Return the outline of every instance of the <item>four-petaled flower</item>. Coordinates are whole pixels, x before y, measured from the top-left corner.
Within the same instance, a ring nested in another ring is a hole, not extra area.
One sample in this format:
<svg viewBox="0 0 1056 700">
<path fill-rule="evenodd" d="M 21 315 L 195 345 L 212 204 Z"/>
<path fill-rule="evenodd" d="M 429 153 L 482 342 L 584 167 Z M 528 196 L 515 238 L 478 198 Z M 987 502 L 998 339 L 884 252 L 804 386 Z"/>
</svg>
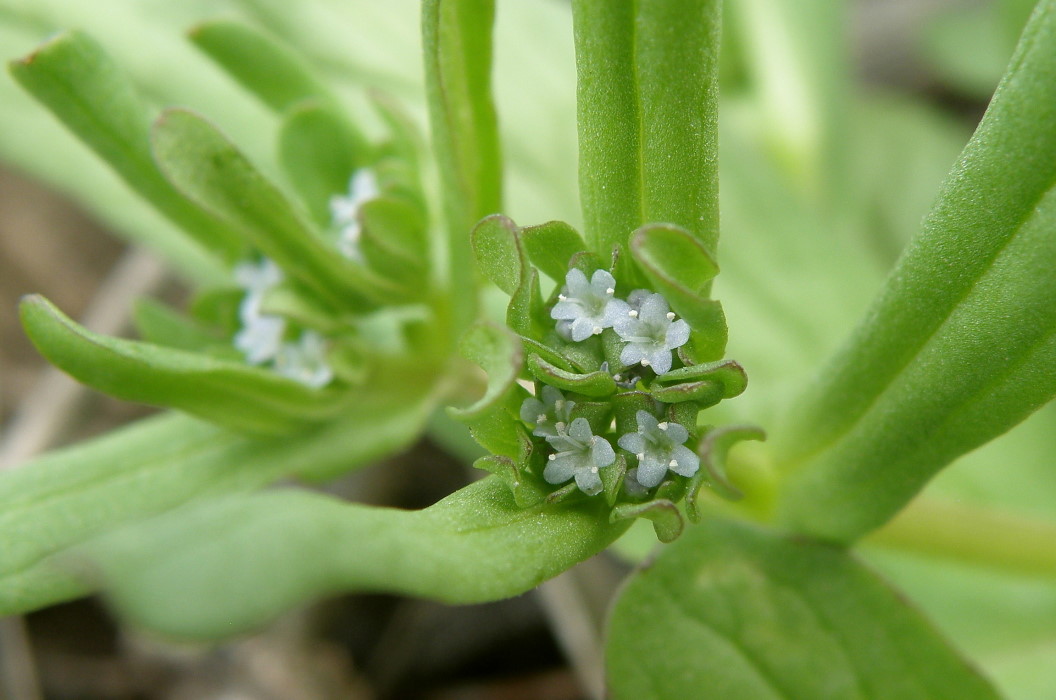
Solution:
<svg viewBox="0 0 1056 700">
<path fill-rule="evenodd" d="M 663 374 L 669 371 L 672 365 L 671 351 L 685 344 L 689 340 L 690 329 L 688 324 L 682 319 L 675 320 L 675 314 L 671 312 L 665 299 L 659 294 L 650 294 L 641 300 L 639 309 L 630 308 L 614 323 L 613 328 L 623 341 L 628 344 L 621 350 L 620 361 L 626 365 L 639 364 L 652 367 L 657 374 Z"/>
<path fill-rule="evenodd" d="M 575 403 L 565 399 L 562 393 L 555 387 L 544 385 L 541 394 L 542 399 L 531 397 L 525 399 L 521 406 L 520 417 L 525 423 L 536 425 L 532 434 L 542 437 L 552 437 L 563 433 L 567 430 L 571 411 Z"/>
<path fill-rule="evenodd" d="M 594 495 L 600 492 L 603 487 L 599 473 L 599 469 L 609 466 L 615 461 L 615 453 L 608 440 L 594 435 L 586 418 L 578 417 L 570 424 L 566 433 L 546 437 L 547 441 L 557 452 L 550 455 L 543 476 L 549 484 L 561 484 L 574 477 L 577 485 L 585 494 Z"/>
<path fill-rule="evenodd" d="M 660 422 L 651 414 L 640 409 L 636 414 L 638 432 L 625 434 L 618 439 L 617 445 L 638 457 L 638 466 L 634 476 L 641 485 L 650 488 L 660 484 L 669 469 L 679 475 L 690 477 L 699 470 L 699 457 L 691 450 L 684 445 L 689 436 L 687 429 L 680 424 L 668 422 Z"/>
<path fill-rule="evenodd" d="M 339 229 L 338 247 L 344 256 L 353 260 L 361 260 L 362 256 L 358 246 L 362 231 L 359 215 L 363 205 L 379 196 L 380 192 L 376 177 L 372 171 L 366 168 L 360 168 L 354 172 L 350 179 L 348 195 L 333 195 L 330 200 L 330 210 L 333 225 Z"/>
<path fill-rule="evenodd" d="M 589 283 L 583 271 L 573 268 L 566 275 L 566 283 L 558 298 L 558 302 L 551 311 L 551 317 L 558 321 L 558 331 L 567 331 L 573 341 L 579 342 L 612 326 L 619 319 L 626 316 L 629 309 L 626 302 L 614 298 L 616 282 L 612 275 L 603 269 L 594 272 Z"/>
</svg>

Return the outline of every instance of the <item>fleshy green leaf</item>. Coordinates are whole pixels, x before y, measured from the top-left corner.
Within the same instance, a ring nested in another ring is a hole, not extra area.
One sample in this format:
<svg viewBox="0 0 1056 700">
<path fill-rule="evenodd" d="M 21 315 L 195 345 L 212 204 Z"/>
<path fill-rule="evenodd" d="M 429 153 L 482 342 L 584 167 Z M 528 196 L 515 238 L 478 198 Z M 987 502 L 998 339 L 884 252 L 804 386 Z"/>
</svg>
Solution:
<svg viewBox="0 0 1056 700">
<path fill-rule="evenodd" d="M 551 364 L 536 354 L 528 354 L 527 366 L 533 375 L 546 383 L 565 390 L 582 394 L 586 396 L 599 397 L 610 396 L 616 392 L 617 387 L 611 375 L 604 371 L 597 371 L 586 374 L 580 374 L 566 371 Z"/>
<path fill-rule="evenodd" d="M 490 83 L 492 56 L 491 40 L 494 11 L 494 0 L 424 0 L 421 10 L 427 99 L 435 153 L 443 187 L 444 212 L 447 224 L 451 287 L 455 305 L 455 331 L 459 332 L 471 322 L 475 311 L 476 284 L 472 273 L 472 256 L 467 235 L 477 221 L 502 209 L 502 169 L 497 124 Z"/>
<path fill-rule="evenodd" d="M 208 638 L 234 635 L 255 628 L 279 613 L 311 597 L 348 590 L 392 591 L 454 603 L 482 602 L 520 594 L 604 548 L 627 528 L 623 525 L 607 525 L 602 498 L 570 507 L 541 504 L 522 510 L 501 480 L 491 477 L 474 483 L 426 510 L 412 512 L 348 504 L 319 494 L 288 490 L 222 500 L 168 516 L 146 526 L 121 531 L 87 547 L 82 553 L 102 576 L 104 591 L 123 614 L 151 629 L 179 637 Z M 518 552 L 511 566 L 510 551 Z"/>
<path fill-rule="evenodd" d="M 540 225 L 525 227 L 520 231 L 523 245 L 531 261 L 545 274 L 557 282 L 563 282 L 573 256 L 586 250 L 586 245 L 576 230 L 567 223 L 560 221 L 551 221 Z"/>
<path fill-rule="evenodd" d="M 471 235 L 472 245 L 477 265 L 486 278 L 509 295 L 513 295 L 528 273 L 528 259 L 523 248 L 518 227 L 512 220 L 500 214 L 494 214 L 483 219 L 474 227 Z"/>
<path fill-rule="evenodd" d="M 222 134 L 202 118 L 188 111 L 174 109 L 166 111 L 154 127 L 153 144 L 155 155 L 163 172 L 181 191 L 231 224 L 247 240 L 315 294 L 338 308 L 362 308 L 370 302 L 389 301 L 401 290 L 390 282 L 343 258 L 305 223 L 300 214 L 274 185 L 266 180 Z"/>
<path fill-rule="evenodd" d="M 224 343 L 223 337 L 166 305 L 150 298 L 137 300 L 133 313 L 134 324 L 140 336 L 148 343 L 189 351 L 199 352 L 208 350 Z M 239 357 L 238 351 L 231 346 L 232 357 Z"/>
<path fill-rule="evenodd" d="M 26 297 L 21 306 L 22 321 L 31 340 L 47 359 L 80 381 L 122 399 L 175 408 L 235 429 L 265 434 L 280 434 L 298 430 L 333 416 L 350 403 L 347 393 L 338 389 L 312 389 L 272 372 L 236 362 L 216 359 L 206 355 L 95 334 L 75 323 L 41 296 Z"/>
<path fill-rule="evenodd" d="M 573 9 L 578 71 L 578 106 L 580 157 L 580 187 L 586 224 L 586 236 L 592 250 L 606 257 L 614 247 L 625 248 L 629 233 L 647 222 L 668 222 L 688 229 L 707 251 L 714 252 L 718 237 L 717 120 L 717 77 L 720 3 L 716 0 L 679 0 L 639 3 L 574 0 Z"/>
<path fill-rule="evenodd" d="M 708 696 L 739 699 L 816 698 L 996 700 L 998 696 L 985 679 L 969 666 L 899 594 L 843 550 L 802 540 L 787 540 L 742 524 L 712 520 L 690 529 L 663 551 L 655 563 L 635 574 L 620 596 L 611 615 L 606 656 L 610 689 L 615 699 L 654 700 Z"/>
<path fill-rule="evenodd" d="M 131 81 L 93 39 L 80 32 L 66 32 L 49 41 L 28 57 L 10 64 L 11 75 L 27 90 L 54 113 L 71 131 L 110 165 L 128 185 L 206 248 L 219 252 L 228 259 L 235 259 L 243 244 L 230 228 L 186 199 L 160 173 L 151 156 L 147 110 Z"/>
<path fill-rule="evenodd" d="M 885 522 L 938 471 L 956 457 L 1009 429 L 1056 395 L 1056 279 L 1049 272 L 1056 264 L 1056 133 L 1049 126 L 1056 121 L 1056 85 L 1049 78 L 1056 69 L 1056 1 L 1044 0 L 1028 26 L 1008 72 L 977 131 L 944 186 L 937 204 L 860 327 L 799 401 L 775 443 L 787 474 L 779 518 L 797 530 L 848 541 Z"/>
<path fill-rule="evenodd" d="M 198 25 L 190 31 L 189 37 L 193 43 L 221 66 L 237 81 L 275 111 L 282 112 L 296 103 L 309 98 L 324 99 L 332 104 L 337 104 L 327 87 L 314 76 L 301 57 L 273 38 L 252 27 L 237 21 L 215 20 Z"/>
</svg>

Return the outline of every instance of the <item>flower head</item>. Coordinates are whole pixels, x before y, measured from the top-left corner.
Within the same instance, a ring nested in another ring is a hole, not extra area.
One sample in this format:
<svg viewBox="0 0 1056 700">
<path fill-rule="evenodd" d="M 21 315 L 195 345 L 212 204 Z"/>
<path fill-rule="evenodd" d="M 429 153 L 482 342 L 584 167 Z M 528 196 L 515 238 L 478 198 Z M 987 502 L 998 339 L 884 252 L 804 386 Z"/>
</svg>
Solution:
<svg viewBox="0 0 1056 700">
<path fill-rule="evenodd" d="M 625 434 L 616 441 L 620 447 L 634 454 L 638 460 L 638 466 L 634 476 L 643 487 L 651 488 L 660 484 L 668 470 L 680 475 L 688 477 L 696 473 L 699 468 L 699 457 L 691 450 L 684 445 L 689 436 L 687 429 L 678 423 L 660 422 L 652 414 L 641 410 L 636 413 L 638 427 L 637 432 Z"/>
<path fill-rule="evenodd" d="M 533 434 L 542 437 L 550 437 L 559 435 L 567 431 L 570 420 L 570 414 L 575 403 L 565 399 L 562 393 L 554 387 L 545 384 L 541 392 L 541 398 L 531 397 L 525 399 L 521 406 L 520 417 L 525 423 L 535 425 Z"/>
<path fill-rule="evenodd" d="M 338 246 L 343 255 L 350 259 L 357 260 L 361 259 L 359 244 L 362 232 L 359 215 L 363 205 L 379 196 L 380 192 L 376 177 L 372 171 L 366 168 L 360 168 L 353 173 L 349 185 L 349 193 L 345 195 L 336 195 L 330 198 L 330 211 L 333 225 L 339 229 Z"/>
<path fill-rule="evenodd" d="M 586 418 L 580 417 L 572 421 L 566 433 L 546 437 L 547 442 L 556 450 L 556 454 L 551 454 L 543 474 L 545 480 L 551 484 L 561 484 L 574 477 L 577 485 L 585 494 L 594 495 L 600 492 L 603 486 L 598 469 L 611 465 L 615 460 L 615 453 L 610 443 L 602 437 L 594 436 Z"/>
<path fill-rule="evenodd" d="M 325 355 L 326 345 L 322 336 L 314 331 L 308 330 L 303 332 L 298 342 L 287 342 L 282 344 L 275 358 L 275 372 L 313 388 L 323 387 L 333 379 L 333 371 L 327 363 Z"/>
<path fill-rule="evenodd" d="M 650 294 L 644 297 L 639 296 L 640 308 L 629 308 L 613 325 L 614 330 L 626 344 L 621 353 L 620 360 L 626 365 L 639 364 L 652 367 L 657 374 L 663 374 L 671 369 L 672 362 L 671 351 L 685 344 L 689 338 L 690 328 L 684 320 L 676 318 L 661 294 Z"/>
<path fill-rule="evenodd" d="M 566 275 L 566 283 L 558 297 L 559 301 L 551 311 L 551 317 L 558 321 L 558 330 L 567 332 L 573 341 L 579 342 L 595 334 L 600 334 L 604 328 L 612 327 L 614 322 L 626 314 L 628 309 L 626 302 L 614 298 L 616 282 L 612 275 L 603 269 L 594 272 L 589 283 L 583 271 L 573 268 Z"/>
</svg>

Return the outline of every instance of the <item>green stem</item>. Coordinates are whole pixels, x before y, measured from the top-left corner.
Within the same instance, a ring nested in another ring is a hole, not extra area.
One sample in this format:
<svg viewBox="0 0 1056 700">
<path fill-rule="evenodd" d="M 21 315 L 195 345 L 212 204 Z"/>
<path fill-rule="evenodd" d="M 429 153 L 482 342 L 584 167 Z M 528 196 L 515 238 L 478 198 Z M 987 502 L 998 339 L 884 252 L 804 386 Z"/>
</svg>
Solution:
<svg viewBox="0 0 1056 700">
<path fill-rule="evenodd" d="M 918 499 L 883 528 L 869 536 L 865 541 L 878 546 L 938 556 L 1021 574 L 1056 579 L 1056 523 L 1047 520 L 981 507 L 930 499 Z"/>
</svg>

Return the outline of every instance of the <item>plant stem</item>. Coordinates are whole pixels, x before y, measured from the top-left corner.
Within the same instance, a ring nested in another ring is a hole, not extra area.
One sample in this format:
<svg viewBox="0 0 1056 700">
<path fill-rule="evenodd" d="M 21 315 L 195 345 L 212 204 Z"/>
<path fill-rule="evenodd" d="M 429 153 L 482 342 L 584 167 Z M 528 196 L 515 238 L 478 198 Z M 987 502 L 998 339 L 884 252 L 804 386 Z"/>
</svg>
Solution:
<svg viewBox="0 0 1056 700">
<path fill-rule="evenodd" d="M 1056 579 L 1056 523 L 1044 519 L 976 506 L 939 500 L 922 498 L 915 501 L 884 527 L 866 538 L 865 542 L 883 547 L 938 556 L 1015 573 Z"/>
</svg>

